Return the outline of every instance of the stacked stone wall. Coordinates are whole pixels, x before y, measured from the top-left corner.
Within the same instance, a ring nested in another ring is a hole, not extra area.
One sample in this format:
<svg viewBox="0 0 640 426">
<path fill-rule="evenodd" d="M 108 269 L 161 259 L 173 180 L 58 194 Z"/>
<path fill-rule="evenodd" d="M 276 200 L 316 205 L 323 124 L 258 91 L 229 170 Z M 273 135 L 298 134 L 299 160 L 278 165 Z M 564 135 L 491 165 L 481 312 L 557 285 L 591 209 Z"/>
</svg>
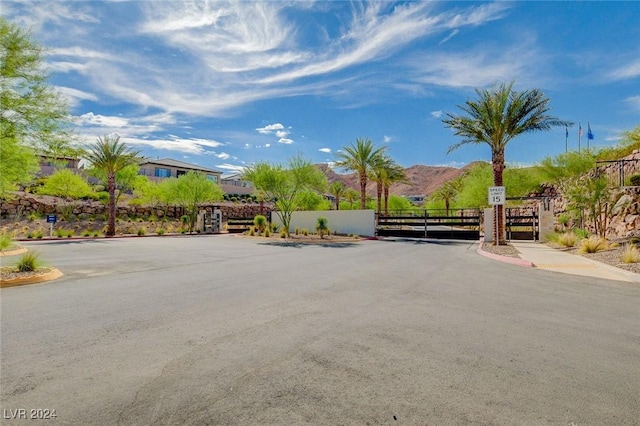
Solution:
<svg viewBox="0 0 640 426">
<path fill-rule="evenodd" d="M 4 220 L 14 220 L 27 217 L 33 214 L 57 214 L 62 215 L 65 211 L 69 211 L 77 218 L 81 219 L 108 214 L 107 206 L 103 202 L 93 201 L 76 201 L 64 202 L 57 197 L 41 196 L 23 192 L 16 194 L 15 198 L 8 200 L 3 200 L 0 206 L 0 217 Z M 238 218 L 252 218 L 259 214 L 268 216 L 272 209 L 272 204 L 266 203 L 262 206 L 258 203 L 243 203 L 222 202 L 205 204 L 201 207 L 207 210 L 220 209 L 224 223 L 229 217 Z M 117 217 L 137 217 L 146 218 L 153 215 L 159 218 L 167 217 L 177 219 L 185 213 L 184 209 L 179 206 L 158 207 L 148 206 L 134 206 L 121 203 L 117 206 Z"/>
</svg>

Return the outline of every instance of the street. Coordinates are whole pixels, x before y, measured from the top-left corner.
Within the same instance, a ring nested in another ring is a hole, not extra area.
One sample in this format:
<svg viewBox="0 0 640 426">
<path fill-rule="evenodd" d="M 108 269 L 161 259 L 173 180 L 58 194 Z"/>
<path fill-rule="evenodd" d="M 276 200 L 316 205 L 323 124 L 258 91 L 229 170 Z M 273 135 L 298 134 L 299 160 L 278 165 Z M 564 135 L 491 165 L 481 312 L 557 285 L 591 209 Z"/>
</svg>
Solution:
<svg viewBox="0 0 640 426">
<path fill-rule="evenodd" d="M 229 236 L 167 237 L 29 242 L 24 244 L 66 275 L 54 282 L 1 289 L 1 381 L 3 424 L 21 424 L 17 410 L 25 410 L 25 418 L 56 410 L 48 424 L 108 425 L 113 424 L 527 424 L 640 424 L 640 288 L 625 283 L 563 274 L 501 263 L 477 255 L 477 243 L 458 241 L 372 241 L 311 245 Z"/>
</svg>

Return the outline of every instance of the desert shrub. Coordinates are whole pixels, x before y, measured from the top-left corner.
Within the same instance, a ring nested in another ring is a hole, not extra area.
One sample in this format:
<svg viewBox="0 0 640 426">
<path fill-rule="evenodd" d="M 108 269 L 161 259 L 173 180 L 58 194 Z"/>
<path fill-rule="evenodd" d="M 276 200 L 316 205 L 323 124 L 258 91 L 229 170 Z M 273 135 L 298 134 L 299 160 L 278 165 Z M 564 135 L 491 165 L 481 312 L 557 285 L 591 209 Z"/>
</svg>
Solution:
<svg viewBox="0 0 640 426">
<path fill-rule="evenodd" d="M 318 217 L 316 223 L 316 229 L 320 237 L 323 238 L 325 234 L 329 234 L 328 221 L 328 219 L 324 217 Z"/>
<path fill-rule="evenodd" d="M 281 229 L 280 232 L 280 238 L 286 238 L 287 235 L 285 230 L 283 229 Z"/>
<path fill-rule="evenodd" d="M 93 237 L 99 237 L 101 236 L 101 232 L 96 230 L 93 234 Z"/>
<path fill-rule="evenodd" d="M 296 227 L 294 231 L 294 233 L 296 236 L 299 235 L 300 231 L 298 227 Z"/>
<path fill-rule="evenodd" d="M 255 229 L 254 227 L 250 227 L 249 230 L 249 236 L 255 236 Z"/>
<path fill-rule="evenodd" d="M 264 231 L 264 237 L 269 237 L 271 236 L 271 232 L 269 227 L 266 227 Z"/>
<path fill-rule="evenodd" d="M 87 229 L 83 231 L 82 234 L 83 237 L 90 237 L 92 233 L 92 230 L 91 229 Z"/>
<path fill-rule="evenodd" d="M 267 218 L 263 215 L 256 215 L 254 218 L 253 222 L 255 226 L 259 232 L 262 232 L 268 224 Z"/>
<path fill-rule="evenodd" d="M 546 241 L 554 243 L 559 244 L 559 240 L 561 233 L 557 232 L 552 232 L 545 235 L 545 239 Z"/>
<path fill-rule="evenodd" d="M 302 228 L 301 232 L 303 236 L 307 236 L 308 234 L 308 230 L 306 228 Z"/>
<path fill-rule="evenodd" d="M 55 230 L 55 233 L 56 237 L 61 238 L 65 236 L 66 236 L 66 230 L 63 229 L 63 228 L 59 228 Z"/>
<path fill-rule="evenodd" d="M 70 238 L 74 236 L 74 230 L 72 229 L 70 229 L 66 231 L 66 237 L 69 238 Z"/>
<path fill-rule="evenodd" d="M 157 228 L 155 231 L 157 235 L 164 235 L 165 231 L 163 228 Z"/>
<path fill-rule="evenodd" d="M 32 222 L 38 220 L 42 218 L 42 216 L 41 214 L 36 212 L 33 212 L 28 215 L 28 220 Z"/>
<path fill-rule="evenodd" d="M 278 224 L 274 223 L 270 223 L 270 227 L 272 232 L 278 232 L 278 228 L 279 228 Z"/>
<path fill-rule="evenodd" d="M 598 236 L 593 235 L 591 237 L 583 239 L 580 246 L 579 251 L 581 253 L 594 253 L 608 249 L 608 245 L 606 240 Z"/>
<path fill-rule="evenodd" d="M 573 247 L 576 245 L 577 239 L 576 235 L 574 233 L 570 232 L 567 232 L 560 234 L 558 238 L 558 243 L 563 246 L 566 247 Z"/>
<path fill-rule="evenodd" d="M 139 229 L 138 227 L 137 234 L 139 236 L 144 236 L 146 233 L 146 231 L 144 227 L 140 227 Z"/>
<path fill-rule="evenodd" d="M 573 232 L 579 240 L 580 239 L 584 239 L 589 238 L 590 235 L 588 231 L 583 229 L 574 229 Z"/>
<path fill-rule="evenodd" d="M 558 224 L 564 227 L 565 227 L 569 224 L 570 220 L 570 218 L 568 215 L 564 214 L 561 214 L 557 219 Z"/>
<path fill-rule="evenodd" d="M 150 215 L 148 219 L 150 221 L 148 222 L 154 223 L 158 221 L 158 217 L 156 215 L 152 214 L 153 215 Z"/>
<path fill-rule="evenodd" d="M 629 179 L 630 182 L 632 186 L 640 186 L 640 174 L 633 174 Z"/>
<path fill-rule="evenodd" d="M 640 262 L 640 251 L 635 244 L 626 244 L 622 255 L 621 260 L 625 263 L 629 264 L 630 263 L 636 263 Z"/>
<path fill-rule="evenodd" d="M 188 215 L 182 215 L 180 218 L 180 222 L 184 225 L 188 224 L 190 219 Z"/>
<path fill-rule="evenodd" d="M 41 229 L 40 229 L 36 231 L 34 235 L 36 239 L 42 239 L 44 235 L 44 231 Z"/>
<path fill-rule="evenodd" d="M 31 272 L 36 270 L 40 266 L 40 262 L 38 254 L 30 251 L 21 256 L 21 257 L 16 264 L 16 269 L 20 272 Z"/>
</svg>

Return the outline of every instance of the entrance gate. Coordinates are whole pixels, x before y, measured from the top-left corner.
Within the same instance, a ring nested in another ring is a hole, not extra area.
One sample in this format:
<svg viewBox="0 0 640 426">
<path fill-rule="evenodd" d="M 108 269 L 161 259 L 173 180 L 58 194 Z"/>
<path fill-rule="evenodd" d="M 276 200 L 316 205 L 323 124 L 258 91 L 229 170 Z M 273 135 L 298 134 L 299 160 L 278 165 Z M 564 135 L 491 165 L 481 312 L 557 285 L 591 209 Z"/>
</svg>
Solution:
<svg viewBox="0 0 640 426">
<path fill-rule="evenodd" d="M 376 235 L 381 236 L 446 239 L 479 240 L 482 219 L 480 209 L 450 209 L 448 213 L 444 210 L 414 210 L 390 211 L 388 215 L 376 214 Z M 507 240 L 539 240 L 540 234 L 540 220 L 537 206 L 526 206 L 522 207 L 509 207 L 505 209 L 506 220 L 505 224 Z M 492 220 L 491 216 L 485 220 Z"/>
<path fill-rule="evenodd" d="M 376 232 L 378 236 L 388 236 L 422 238 L 478 240 L 480 236 L 480 209 L 450 209 L 448 212 L 444 210 L 414 210 L 390 211 L 388 215 L 376 214 Z"/>
</svg>

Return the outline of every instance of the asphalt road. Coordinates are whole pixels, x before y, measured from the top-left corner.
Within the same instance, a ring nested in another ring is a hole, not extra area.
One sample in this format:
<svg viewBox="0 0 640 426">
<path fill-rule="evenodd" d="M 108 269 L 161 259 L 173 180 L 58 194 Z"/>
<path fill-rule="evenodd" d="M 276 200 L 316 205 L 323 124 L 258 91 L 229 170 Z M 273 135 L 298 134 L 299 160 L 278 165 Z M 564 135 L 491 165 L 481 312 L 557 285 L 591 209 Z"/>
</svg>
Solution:
<svg viewBox="0 0 640 426">
<path fill-rule="evenodd" d="M 260 243 L 255 239 L 225 236 L 200 236 L 27 243 L 66 275 L 51 283 L 1 289 L 1 387 L 3 424 L 20 424 L 15 415 L 42 416 L 54 409 L 56 417 L 45 424 L 103 425 L 120 424 L 448 424 L 603 425 L 640 424 L 640 289 L 631 285 L 508 265 L 479 256 L 470 242 L 371 241 L 323 246 Z"/>
</svg>

